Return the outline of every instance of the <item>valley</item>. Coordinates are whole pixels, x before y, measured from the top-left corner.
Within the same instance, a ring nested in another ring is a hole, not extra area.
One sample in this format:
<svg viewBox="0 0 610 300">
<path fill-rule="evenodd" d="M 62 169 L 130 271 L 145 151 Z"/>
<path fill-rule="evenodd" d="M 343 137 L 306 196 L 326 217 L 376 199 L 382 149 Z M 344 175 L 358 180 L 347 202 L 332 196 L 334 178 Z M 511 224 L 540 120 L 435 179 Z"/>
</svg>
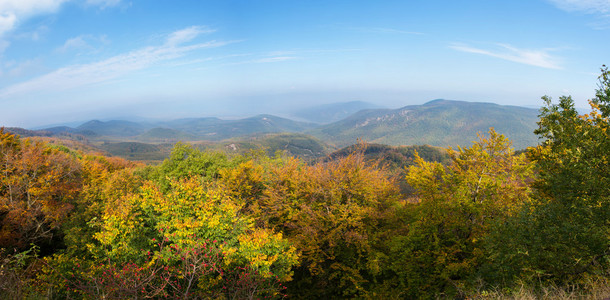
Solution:
<svg viewBox="0 0 610 300">
<path fill-rule="evenodd" d="M 178 142 L 189 143 L 202 150 L 212 150 L 238 154 L 260 149 L 270 155 L 278 151 L 309 160 L 321 158 L 339 149 L 361 142 L 383 144 L 391 146 L 426 145 L 437 147 L 455 147 L 468 145 L 477 138 L 477 132 L 486 132 L 492 127 L 513 141 L 513 147 L 518 150 L 537 145 L 537 139 L 533 132 L 536 127 L 538 111 L 534 109 L 514 106 L 505 106 L 489 103 L 444 100 L 438 99 L 419 105 L 411 105 L 396 109 L 372 108 L 372 104 L 360 102 L 347 102 L 306 109 L 299 114 L 301 121 L 270 115 L 261 115 L 240 119 L 227 120 L 213 117 L 180 119 L 154 122 L 139 122 L 124 120 L 92 120 L 75 127 L 58 126 L 34 130 L 7 128 L 12 132 L 26 136 L 50 137 L 60 140 L 68 140 L 81 143 L 102 153 L 127 159 L 152 163 L 157 163 L 167 158 L 174 144 Z M 344 117 L 337 121 L 337 116 Z"/>
</svg>

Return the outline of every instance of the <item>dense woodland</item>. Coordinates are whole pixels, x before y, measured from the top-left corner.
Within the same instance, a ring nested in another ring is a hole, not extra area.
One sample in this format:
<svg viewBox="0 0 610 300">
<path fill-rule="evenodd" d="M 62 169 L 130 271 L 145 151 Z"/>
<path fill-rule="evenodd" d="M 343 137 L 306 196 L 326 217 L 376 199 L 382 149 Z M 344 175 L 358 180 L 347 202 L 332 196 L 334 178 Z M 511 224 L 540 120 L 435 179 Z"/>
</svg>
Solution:
<svg viewBox="0 0 610 300">
<path fill-rule="evenodd" d="M 311 163 L 279 153 L 274 156 L 256 152 L 235 156 L 200 150 L 181 142 L 174 147 L 169 158 L 154 167 L 117 158 L 96 155 L 0 131 L 0 298 L 105 299 L 179 298 L 184 299 L 237 299 L 280 298 L 329 299 L 336 298 L 407 299 L 512 297 L 525 289 L 536 296 L 553 291 L 596 297 L 610 296 L 610 154 L 610 72 L 603 68 L 596 97 L 590 101 L 592 113 L 579 116 L 570 97 L 562 97 L 556 105 L 548 97 L 540 113 L 537 134 L 542 140 L 539 146 L 515 154 L 508 139 L 492 129 L 468 147 L 438 151 L 430 147 L 414 147 L 410 153 L 372 156 L 375 145 L 358 144 L 348 151 Z"/>
</svg>

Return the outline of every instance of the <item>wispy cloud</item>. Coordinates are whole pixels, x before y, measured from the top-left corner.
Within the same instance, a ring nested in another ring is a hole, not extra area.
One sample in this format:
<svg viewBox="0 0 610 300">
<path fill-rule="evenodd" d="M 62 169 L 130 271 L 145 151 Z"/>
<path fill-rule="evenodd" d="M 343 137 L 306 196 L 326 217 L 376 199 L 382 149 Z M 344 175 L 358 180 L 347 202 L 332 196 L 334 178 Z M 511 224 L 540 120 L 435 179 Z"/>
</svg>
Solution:
<svg viewBox="0 0 610 300">
<path fill-rule="evenodd" d="M 459 51 L 484 55 L 518 63 L 550 69 L 562 69 L 559 63 L 559 59 L 551 54 L 552 49 L 521 49 L 505 44 L 496 44 L 495 49 L 486 49 L 478 48 L 463 44 L 454 44 L 449 47 L 458 51 Z"/>
<path fill-rule="evenodd" d="M 56 12 L 63 3 L 69 0 L 2 0 L 0 3 L 0 37 L 12 30 L 16 27 L 18 23 L 33 16 L 44 14 L 52 13 Z"/>
<path fill-rule="evenodd" d="M 610 17 L 610 0 L 549 0 L 550 3 L 563 10 L 570 12 L 583 12 L 589 14 L 594 14 L 601 15 L 606 17 Z"/>
<path fill-rule="evenodd" d="M 592 16 L 588 22 L 588 25 L 594 29 L 601 30 L 606 30 L 610 28 L 610 0 L 547 0 L 560 9 L 572 13 L 580 13 Z"/>
<path fill-rule="evenodd" d="M 19 25 L 21 23 L 28 19 L 36 16 L 56 13 L 63 4 L 74 0 L 0 0 L 0 39 L 5 38 L 6 34 L 16 29 Z M 86 4 L 97 6 L 103 8 L 115 6 L 121 3 L 121 0 L 86 0 Z M 39 36 L 42 31 L 36 31 L 31 33 L 31 39 L 35 40 L 39 39 Z"/>
<path fill-rule="evenodd" d="M 180 30 L 171 33 L 167 39 L 166 44 L 171 46 L 179 44 L 190 41 L 202 34 L 206 34 L 215 32 L 215 30 L 211 29 L 201 26 L 193 26 Z"/>
<path fill-rule="evenodd" d="M 62 46 L 56 49 L 57 52 L 65 53 L 71 50 L 78 49 L 91 49 L 93 48 L 89 43 L 84 40 L 88 36 L 83 35 L 81 35 L 76 37 L 68 39 Z"/>
<path fill-rule="evenodd" d="M 15 14 L 10 12 L 7 12 L 0 14 L 0 36 L 5 33 L 13 29 L 14 28 L 17 21 L 17 18 Z"/>
<path fill-rule="evenodd" d="M 41 25 L 32 31 L 20 32 L 19 34 L 13 35 L 14 38 L 21 39 L 36 41 L 37 41 L 48 32 L 49 32 L 49 27 L 46 25 Z"/>
<path fill-rule="evenodd" d="M 194 39 L 197 35 L 183 35 L 183 29 L 170 34 L 161 46 L 149 46 L 93 63 L 63 67 L 52 72 L 25 82 L 10 86 L 0 90 L 0 100 L 13 96 L 35 92 L 60 91 L 98 83 L 102 83 L 157 64 L 166 61 L 182 57 L 197 50 L 208 48 L 219 47 L 232 43 L 232 41 L 212 41 L 187 45 L 183 44 Z"/>
<path fill-rule="evenodd" d="M 86 51 L 94 50 L 97 48 L 92 44 L 97 44 L 98 46 L 102 44 L 108 44 L 109 41 L 106 35 L 96 36 L 90 35 L 81 35 L 68 39 L 62 46 L 58 47 L 55 51 L 60 53 L 64 53 L 72 51 L 81 51 L 85 50 Z"/>
<path fill-rule="evenodd" d="M 228 63 L 227 65 L 259 64 L 266 63 L 275 63 L 295 60 L 306 59 L 331 53 L 339 53 L 360 51 L 363 49 L 354 49 L 347 48 L 343 49 L 305 49 L 283 50 L 274 51 L 262 53 L 253 53 L 234 55 L 232 56 L 250 56 L 252 59 Z"/>
</svg>

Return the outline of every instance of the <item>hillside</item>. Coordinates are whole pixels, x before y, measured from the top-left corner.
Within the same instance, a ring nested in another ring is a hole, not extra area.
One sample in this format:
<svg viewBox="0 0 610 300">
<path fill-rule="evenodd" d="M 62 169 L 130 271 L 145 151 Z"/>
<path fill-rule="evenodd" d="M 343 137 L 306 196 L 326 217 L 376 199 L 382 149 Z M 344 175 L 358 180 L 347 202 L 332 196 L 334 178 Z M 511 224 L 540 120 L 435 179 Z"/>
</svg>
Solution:
<svg viewBox="0 0 610 300">
<path fill-rule="evenodd" d="M 397 109 L 375 109 L 361 111 L 341 121 L 319 127 L 307 132 L 323 140 L 341 147 L 356 143 L 359 138 L 367 142 L 391 145 L 420 145 L 425 144 L 443 147 L 461 145 L 469 145 L 476 137 L 476 132 L 487 132 L 491 126 L 512 140 L 514 147 L 518 149 L 537 144 L 537 139 L 533 132 L 537 127 L 536 123 L 538 111 L 533 109 L 513 106 L 505 106 L 489 103 L 484 103 L 444 100 L 435 100 L 422 105 L 407 106 Z"/>
<path fill-rule="evenodd" d="M 533 133 L 536 128 L 538 111 L 534 109 L 485 103 L 444 100 L 435 100 L 422 105 L 407 106 L 397 109 L 369 109 L 361 110 L 341 120 L 321 126 L 313 123 L 300 122 L 271 115 L 260 115 L 248 118 L 229 120 L 214 118 L 194 118 L 160 122 L 101 121 L 93 120 L 76 127 L 54 127 L 43 130 L 46 135 L 82 135 L 94 141 L 157 143 L 171 143 L 179 141 L 220 141 L 236 138 L 247 138 L 262 134 L 277 133 L 302 133 L 311 135 L 336 147 L 343 147 L 356 143 L 358 139 L 373 143 L 392 145 L 421 145 L 425 144 L 443 147 L 461 145 L 469 145 L 476 137 L 476 132 L 487 132 L 491 126 L 512 140 L 515 148 L 519 149 L 537 144 L 537 139 Z M 355 109 L 372 105 L 364 102 L 348 102 L 318 107 L 309 111 L 309 120 L 316 116 L 319 123 L 326 123 L 322 120 L 333 120 Z M 305 110 L 302 116 L 307 115 Z"/>
<path fill-rule="evenodd" d="M 175 142 L 181 140 L 207 140 L 218 141 L 226 139 L 256 134 L 288 132 L 301 132 L 315 127 L 315 124 L 301 122 L 270 115 L 259 115 L 254 117 L 232 120 L 224 120 L 217 118 L 200 118 L 182 119 L 165 122 L 134 122 L 118 120 L 106 121 L 93 120 L 85 123 L 75 128 L 65 126 L 43 129 L 51 134 L 81 134 L 93 139 L 105 140 L 109 137 L 121 139 L 133 139 L 143 142 Z"/>
<path fill-rule="evenodd" d="M 104 143 L 97 147 L 112 155 L 134 161 L 157 162 L 161 161 L 168 157 L 174 144 L 153 144 L 134 142 L 120 142 L 116 143 Z"/>
<path fill-rule="evenodd" d="M 125 137 L 134 136 L 145 132 L 150 127 L 143 124 L 134 122 L 119 120 L 113 120 L 105 122 L 97 120 L 92 120 L 81 125 L 76 128 L 78 130 L 77 132 L 90 135 L 113 136 L 121 137 Z M 70 130 L 70 128 L 65 126 L 66 130 Z"/>
<path fill-rule="evenodd" d="M 325 143 L 316 138 L 309 135 L 294 133 L 275 133 L 260 135 L 248 138 L 235 139 L 221 143 L 222 150 L 231 153 L 243 153 L 252 150 L 264 150 L 270 157 L 279 151 L 284 152 L 288 155 L 301 158 L 307 160 L 312 160 L 324 157 L 334 149 L 330 147 Z"/>
<path fill-rule="evenodd" d="M 22 128 L 16 127 L 7 127 L 4 129 L 8 132 L 19 135 L 23 137 L 32 137 L 36 136 L 43 137 L 48 137 L 53 135 L 54 133 L 47 130 L 30 130 Z"/>
<path fill-rule="evenodd" d="M 316 125 L 291 120 L 270 115 L 259 115 L 252 117 L 243 119 L 231 120 L 223 120 L 214 118 L 194 119 L 181 122 L 173 128 L 210 140 L 222 140 L 237 137 L 263 133 L 298 132 L 312 128 Z M 168 123 L 169 126 L 175 123 Z"/>
<path fill-rule="evenodd" d="M 357 143 L 358 139 L 371 143 L 391 145 L 427 145 L 443 147 L 469 144 L 476 139 L 476 132 L 487 132 L 491 126 L 512 140 L 517 150 L 536 144 L 537 140 L 533 132 L 537 125 L 537 110 L 527 108 L 484 103 L 442 100 L 435 100 L 422 105 L 405 106 L 399 109 L 372 109 L 362 110 L 342 120 L 324 125 L 301 122 L 270 115 L 260 115 L 244 119 L 226 120 L 211 117 L 183 119 L 161 122 L 101 121 L 93 120 L 76 127 L 61 126 L 34 131 L 17 128 L 7 129 L 23 136 L 45 136 L 84 142 L 104 152 L 134 160 L 157 161 L 167 157 L 171 145 L 179 141 L 187 141 L 230 152 L 240 152 L 262 148 L 270 154 L 278 150 L 286 151 L 288 154 L 308 159 L 314 159 L 325 156 L 334 148 L 344 147 Z M 333 118 L 339 116 L 338 110 L 346 111 L 369 105 L 363 102 L 349 102 L 341 104 L 333 104 L 326 107 L 327 115 L 322 105 L 317 112 L 320 118 Z"/>
<path fill-rule="evenodd" d="M 426 161 L 435 162 L 446 164 L 450 163 L 450 158 L 446 150 L 442 148 L 425 145 L 397 146 L 391 146 L 380 144 L 359 143 L 338 150 L 325 157 L 318 159 L 319 162 L 323 162 L 334 161 L 342 159 L 353 153 L 358 153 L 362 154 L 367 162 L 380 166 L 384 168 L 394 175 L 393 178 L 404 195 L 411 195 L 413 192 L 413 188 L 409 186 L 406 180 L 407 168 L 415 164 L 414 158 L 416 153 Z"/>
<path fill-rule="evenodd" d="M 140 140 L 154 142 L 172 142 L 185 141 L 198 140 L 199 138 L 194 135 L 177 130 L 168 128 L 156 127 L 149 130 L 144 133 L 137 136 L 137 139 Z"/>
<path fill-rule="evenodd" d="M 374 161 L 392 169 L 401 169 L 407 166 L 413 165 L 413 160 L 415 156 L 415 152 L 426 161 L 430 161 L 439 162 L 444 164 L 448 163 L 450 159 L 447 152 L 444 148 L 425 145 L 393 146 L 379 144 L 362 143 L 348 146 L 333 152 L 320 161 L 330 161 L 339 159 L 353 153 L 362 153 L 368 161 Z"/>
</svg>

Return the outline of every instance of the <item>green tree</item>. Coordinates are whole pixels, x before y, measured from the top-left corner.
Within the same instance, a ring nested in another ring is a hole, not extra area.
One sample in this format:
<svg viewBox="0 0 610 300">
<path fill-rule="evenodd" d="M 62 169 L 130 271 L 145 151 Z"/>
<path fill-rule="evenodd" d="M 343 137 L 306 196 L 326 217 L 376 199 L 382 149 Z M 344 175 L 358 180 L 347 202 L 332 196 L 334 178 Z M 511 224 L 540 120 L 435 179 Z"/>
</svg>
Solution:
<svg viewBox="0 0 610 300">
<path fill-rule="evenodd" d="M 391 240 L 390 269 L 396 276 L 394 285 L 399 289 L 401 297 L 414 298 L 430 298 L 434 296 L 442 295 L 454 297 L 463 293 L 478 275 L 478 271 L 485 259 L 484 240 L 490 232 L 492 225 L 513 215 L 521 205 L 529 201 L 529 190 L 527 182 L 532 177 L 532 169 L 524 155 L 515 155 L 507 139 L 491 129 L 488 137 L 482 137 L 469 148 L 460 148 L 456 151 L 448 149 L 452 163 L 446 167 L 436 162 L 427 162 L 416 155 L 416 165 L 409 167 L 407 180 L 416 192 L 415 204 L 406 207 L 405 228 L 403 234 L 398 235 Z"/>
<path fill-rule="evenodd" d="M 223 169 L 234 165 L 234 161 L 230 160 L 224 153 L 217 152 L 202 151 L 188 144 L 181 143 L 177 143 L 174 147 L 168 159 L 164 160 L 162 164 L 158 167 L 148 169 L 148 173 L 145 176 L 157 182 L 165 189 L 169 189 L 170 183 L 173 180 L 197 177 L 205 179 L 209 181 L 218 178 L 220 171 Z"/>
<path fill-rule="evenodd" d="M 600 77 L 599 88 L 596 92 L 596 97 L 590 101 L 592 111 L 588 114 L 579 115 L 571 97 L 561 97 L 558 104 L 552 104 L 550 97 L 543 97 L 546 107 L 541 108 L 539 127 L 535 132 L 544 140 L 541 145 L 529 151 L 529 155 L 536 164 L 540 179 L 535 182 L 535 201 L 522 212 L 519 217 L 507 224 L 497 236 L 498 254 L 498 264 L 513 276 L 532 281 L 546 280 L 558 282 L 578 283 L 584 276 L 606 272 L 610 266 L 610 240 L 608 236 L 610 229 L 610 156 L 610 82 L 608 69 L 604 68 Z"/>
</svg>

